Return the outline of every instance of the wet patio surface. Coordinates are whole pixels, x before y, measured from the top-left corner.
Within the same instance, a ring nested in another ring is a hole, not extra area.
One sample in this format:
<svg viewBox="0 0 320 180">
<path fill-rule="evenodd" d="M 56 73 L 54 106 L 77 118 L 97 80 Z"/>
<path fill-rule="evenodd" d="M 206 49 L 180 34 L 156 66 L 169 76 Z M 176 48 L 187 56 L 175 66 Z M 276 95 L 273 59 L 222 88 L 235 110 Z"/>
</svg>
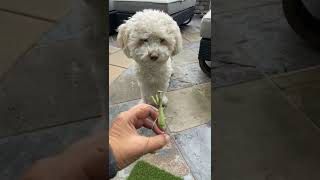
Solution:
<svg viewBox="0 0 320 180">
<path fill-rule="evenodd" d="M 201 71 L 198 61 L 198 55 L 200 39 L 200 24 L 201 18 L 196 15 L 191 22 L 186 26 L 181 28 L 183 39 L 183 49 L 181 53 L 173 57 L 173 75 L 171 78 L 167 95 L 169 102 L 167 109 L 165 111 L 167 118 L 168 127 L 171 135 L 171 143 L 167 146 L 154 154 L 149 154 L 140 158 L 167 171 L 177 176 L 183 177 L 187 179 L 207 180 L 211 179 L 211 161 L 207 153 L 211 151 L 211 135 L 211 125 L 208 125 L 211 120 L 211 83 L 209 78 Z M 112 35 L 109 39 L 109 73 L 114 75 L 108 79 L 110 80 L 109 89 L 109 116 L 111 120 L 119 113 L 126 110 L 139 103 L 140 97 L 140 91 L 134 71 L 134 64 L 133 60 L 126 58 L 121 49 L 117 48 L 117 43 L 115 42 L 116 36 Z M 124 179 L 129 176 L 130 172 L 134 164 L 119 172 L 115 179 Z M 148 130 L 144 130 L 140 133 L 150 135 L 151 134 Z M 189 146 L 191 142 L 195 147 Z"/>
</svg>

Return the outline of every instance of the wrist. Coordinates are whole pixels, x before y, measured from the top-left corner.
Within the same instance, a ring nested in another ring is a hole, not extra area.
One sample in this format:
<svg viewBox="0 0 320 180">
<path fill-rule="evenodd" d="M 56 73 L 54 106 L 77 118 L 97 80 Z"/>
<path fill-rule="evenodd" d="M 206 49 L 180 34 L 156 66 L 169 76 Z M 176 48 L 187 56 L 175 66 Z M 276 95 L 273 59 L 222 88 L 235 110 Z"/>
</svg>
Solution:
<svg viewBox="0 0 320 180">
<path fill-rule="evenodd" d="M 119 169 L 117 165 L 117 162 L 112 151 L 112 149 L 109 143 L 109 158 L 108 156 L 109 160 L 108 158 L 109 163 L 108 166 L 109 164 L 108 168 L 109 174 L 109 178 L 111 178 L 115 177 Z"/>
<path fill-rule="evenodd" d="M 109 137 L 109 155 L 112 155 L 114 159 L 118 170 L 122 169 L 121 166 L 122 168 L 121 163 L 121 159 L 119 153 L 119 149 L 117 147 L 115 140 L 112 139 L 112 137 Z"/>
</svg>

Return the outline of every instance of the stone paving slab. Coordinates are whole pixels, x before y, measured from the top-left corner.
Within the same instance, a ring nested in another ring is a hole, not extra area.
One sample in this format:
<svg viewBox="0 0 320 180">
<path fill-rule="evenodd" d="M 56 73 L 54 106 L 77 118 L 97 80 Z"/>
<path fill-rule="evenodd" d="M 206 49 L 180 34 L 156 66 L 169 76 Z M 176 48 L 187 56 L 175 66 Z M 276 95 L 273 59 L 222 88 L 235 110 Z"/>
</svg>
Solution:
<svg viewBox="0 0 320 180">
<path fill-rule="evenodd" d="M 133 100 L 140 99 L 140 89 L 137 82 L 134 70 L 134 67 L 131 66 L 120 75 L 117 80 L 113 82 L 109 89 L 109 96 L 111 104 L 115 104 L 119 103 Z M 171 78 L 169 87 L 167 91 L 171 91 L 189 87 L 199 84 L 210 82 L 210 80 L 201 70 L 198 63 L 191 63 L 187 64 L 173 66 L 174 70 L 174 73 Z"/>
<path fill-rule="evenodd" d="M 186 41 L 191 42 L 199 42 L 201 40 L 200 33 L 196 32 L 198 33 L 192 33 L 181 31 L 182 36 Z"/>
<path fill-rule="evenodd" d="M 105 119 L 96 118 L 76 123 L 69 124 L 52 128 L 46 129 L 41 130 L 17 136 L 14 136 L 0 139 L 0 180 L 8 180 L 19 179 L 22 175 L 31 165 L 35 161 L 39 159 L 59 153 L 67 147 L 67 146 L 83 137 L 87 136 L 94 132 L 93 129 L 96 130 L 96 126 L 97 124 L 105 126 Z"/>
<path fill-rule="evenodd" d="M 221 65 L 217 65 L 211 72 L 212 72 L 212 76 L 213 86 L 216 87 L 230 86 L 231 85 L 241 83 L 243 82 L 255 80 L 263 78 L 263 74 L 260 72 L 255 68 L 251 67 L 247 67 L 234 64 L 222 64 L 221 62 Z"/>
<path fill-rule="evenodd" d="M 69 9 L 70 5 L 69 5 L 71 0 L 58 0 L 54 1 L 44 0 L 30 0 L 26 1 L 14 0 L 10 0 L 8 1 L 1 1 L 0 6 L 1 9 L 3 9 L 11 11 L 20 13 L 34 16 L 51 20 L 57 20 L 67 13 Z"/>
<path fill-rule="evenodd" d="M 54 28 L 53 28 L 44 36 L 42 38 L 39 42 L 40 45 L 44 45 L 60 41 L 83 38 L 87 41 L 86 45 L 96 48 L 100 47 L 94 47 L 96 42 L 94 37 L 91 37 L 95 34 L 104 33 L 98 31 L 103 31 L 104 27 L 100 27 L 104 25 L 103 24 L 100 15 L 97 15 L 98 12 L 95 6 L 93 1 L 79 0 L 68 0 L 71 2 L 67 2 L 69 10 L 67 14 L 60 18 L 58 22 L 56 23 Z"/>
<path fill-rule="evenodd" d="M 199 125 L 207 123 L 211 118 L 211 83 L 207 83 L 183 89 L 169 92 L 166 94 L 169 100 L 167 108 L 165 109 L 165 113 L 167 118 L 167 122 L 170 132 L 177 132 L 182 131 L 186 129 L 192 128 Z"/>
<path fill-rule="evenodd" d="M 117 66 L 109 65 L 109 85 L 111 85 L 115 79 L 116 79 L 120 76 L 123 71 L 125 71 L 125 68 L 122 68 Z"/>
<path fill-rule="evenodd" d="M 48 126 L 56 125 L 100 115 L 102 111 L 102 100 L 99 87 L 101 83 L 96 74 L 101 72 L 96 71 L 95 63 L 96 59 L 93 52 L 83 46 L 84 41 L 78 40 L 69 40 L 62 43 L 57 43 L 46 46 L 34 48 L 33 50 L 20 60 L 16 67 L 9 72 L 7 78 L 3 80 L 0 86 L 0 116 L 2 117 L 0 123 L 0 136 L 5 136 Z M 67 48 L 69 53 L 64 53 Z"/>
<path fill-rule="evenodd" d="M 297 35 L 288 24 L 284 16 L 281 2 L 269 5 L 239 10 L 221 14 L 216 14 L 212 17 L 215 19 L 216 34 L 220 34 L 216 38 L 215 44 L 217 44 L 213 54 L 216 60 L 244 65 L 244 66 L 249 65 L 255 67 L 260 71 L 270 74 L 277 74 L 305 68 L 319 64 L 319 53 L 315 49 L 311 48 L 309 44 Z"/>
<path fill-rule="evenodd" d="M 277 77 L 274 77 L 273 80 L 285 93 L 294 104 L 298 106 L 298 108 L 306 114 L 308 118 L 309 118 L 320 128 L 320 108 L 319 104 L 320 100 L 320 67 L 312 68 L 303 71 L 299 71 L 294 73 L 291 73 Z"/>
<path fill-rule="evenodd" d="M 119 51 L 122 50 L 120 48 L 110 45 L 109 46 L 109 55 Z"/>
<path fill-rule="evenodd" d="M 140 94 L 140 89 L 137 82 L 134 70 L 134 67 L 129 67 L 129 68 L 123 71 L 121 75 L 109 86 L 109 96 L 110 104 L 116 104 L 120 103 L 137 99 L 140 99 L 141 95 Z"/>
<path fill-rule="evenodd" d="M 198 57 L 198 55 L 193 49 L 189 48 L 188 49 L 184 49 L 177 55 L 172 57 L 172 61 L 176 66 L 190 63 L 195 63 L 199 62 Z"/>
<path fill-rule="evenodd" d="M 134 63 L 134 60 L 132 59 L 127 58 L 122 50 L 120 50 L 110 55 L 109 56 L 109 64 L 114 65 L 125 68 L 127 68 Z"/>
<path fill-rule="evenodd" d="M 310 120 L 306 119 L 305 115 L 289 104 L 287 100 L 280 91 L 270 81 L 264 80 L 260 80 L 216 89 L 213 104 L 213 119 L 216 126 L 214 140 L 219 145 L 215 146 L 215 179 L 222 179 L 254 180 L 259 179 L 288 179 L 293 180 L 306 179 L 315 180 L 320 177 L 320 168 L 318 164 L 320 157 L 319 153 L 320 147 L 318 140 L 320 136 L 319 130 Z"/>
<path fill-rule="evenodd" d="M 51 23 L 14 14 L 0 11 L 0 20 L 1 24 L 0 33 L 2 35 L 0 43 L 0 52 L 1 56 L 0 65 L 0 79 L 3 74 L 7 72 L 16 62 L 18 57 L 22 55 L 37 42 L 44 33 L 47 32 L 52 25 Z M 23 28 L 23 34 L 21 31 Z"/>
<path fill-rule="evenodd" d="M 199 50 L 200 46 L 200 42 L 185 42 L 183 45 L 183 49 L 189 49 L 194 51 L 197 55 L 197 60 L 198 58 Z"/>
<path fill-rule="evenodd" d="M 210 82 L 210 78 L 208 78 L 200 68 L 199 63 L 191 63 L 187 64 L 174 66 L 174 72 L 171 78 L 170 84 L 169 87 L 169 91 L 177 90 L 180 89 L 195 86 L 193 85 L 203 84 L 209 82 Z"/>
<path fill-rule="evenodd" d="M 175 135 L 175 140 L 179 149 L 183 155 L 191 170 L 194 177 L 199 180 L 211 180 L 211 167 L 212 169 L 211 162 L 211 126 L 207 124 L 180 132 Z"/>
<path fill-rule="evenodd" d="M 294 87 L 306 85 L 314 83 L 318 83 L 320 80 L 320 66 L 315 66 L 317 67 L 313 67 L 301 70 L 279 75 L 273 76 L 272 79 L 277 85 L 278 86 L 283 89 Z"/>
</svg>

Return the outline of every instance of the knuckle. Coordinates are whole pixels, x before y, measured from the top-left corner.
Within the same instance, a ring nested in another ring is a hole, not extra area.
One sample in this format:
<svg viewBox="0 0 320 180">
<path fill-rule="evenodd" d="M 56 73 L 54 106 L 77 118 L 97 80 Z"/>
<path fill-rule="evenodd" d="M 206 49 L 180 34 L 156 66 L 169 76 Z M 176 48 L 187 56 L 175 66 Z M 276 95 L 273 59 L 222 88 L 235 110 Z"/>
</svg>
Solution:
<svg viewBox="0 0 320 180">
<path fill-rule="evenodd" d="M 141 109 L 144 109 L 149 107 L 149 105 L 147 104 L 140 104 L 137 106 Z"/>
<path fill-rule="evenodd" d="M 150 107 L 150 105 L 145 104 L 141 104 L 136 108 L 140 111 L 147 111 Z"/>
</svg>

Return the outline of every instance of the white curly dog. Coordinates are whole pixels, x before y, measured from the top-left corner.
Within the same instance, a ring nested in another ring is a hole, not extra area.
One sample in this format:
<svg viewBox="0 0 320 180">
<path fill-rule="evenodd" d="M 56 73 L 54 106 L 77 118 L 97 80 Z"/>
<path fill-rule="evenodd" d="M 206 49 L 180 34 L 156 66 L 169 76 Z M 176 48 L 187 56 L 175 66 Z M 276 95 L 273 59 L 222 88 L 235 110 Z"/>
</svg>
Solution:
<svg viewBox="0 0 320 180">
<path fill-rule="evenodd" d="M 173 69 L 171 63 L 171 57 L 178 54 L 182 48 L 182 39 L 179 27 L 172 17 L 165 13 L 159 10 L 145 9 L 147 10 L 140 11 L 135 14 L 123 24 L 118 27 L 118 34 L 117 39 L 118 43 L 123 50 L 126 56 L 135 60 L 136 64 L 136 73 L 141 93 L 141 97 L 144 103 L 155 105 L 152 100 L 151 96 L 154 96 L 157 92 L 159 90 L 166 92 L 168 88 Z M 168 101 L 168 97 L 163 96 L 163 104 L 166 105 Z"/>
</svg>

